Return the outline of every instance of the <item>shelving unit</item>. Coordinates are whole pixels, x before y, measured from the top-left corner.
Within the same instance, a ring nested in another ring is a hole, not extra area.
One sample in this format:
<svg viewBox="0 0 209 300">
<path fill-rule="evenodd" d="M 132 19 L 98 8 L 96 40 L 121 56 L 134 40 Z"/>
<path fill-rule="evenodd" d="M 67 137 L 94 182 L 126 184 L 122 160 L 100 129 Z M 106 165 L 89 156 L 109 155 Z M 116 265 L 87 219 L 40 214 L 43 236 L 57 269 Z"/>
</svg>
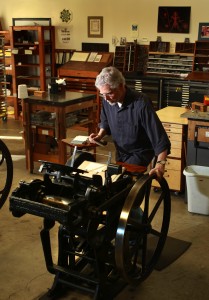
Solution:
<svg viewBox="0 0 209 300">
<path fill-rule="evenodd" d="M 4 39 L 4 48 L 5 66 L 6 86 L 7 93 L 6 94 L 7 105 L 8 109 L 7 111 L 8 115 L 14 115 L 15 98 L 13 94 L 13 83 L 12 68 L 11 49 L 10 34 L 9 30 L 4 30 L 6 31 L 0 31 L 0 37 L 1 35 Z"/>
<path fill-rule="evenodd" d="M 157 110 L 160 108 L 159 105 L 160 101 L 159 96 L 160 98 L 162 81 L 160 78 L 158 78 L 144 77 L 136 79 L 137 78 L 132 78 L 125 76 L 127 86 L 139 92 L 142 92 L 148 95 L 152 102 L 154 109 Z"/>
<path fill-rule="evenodd" d="M 11 26 L 10 29 L 12 52 L 12 63 L 13 86 L 14 94 L 16 97 L 15 114 L 15 118 L 18 119 L 21 111 L 21 105 L 18 99 L 17 90 L 18 92 L 18 85 L 22 84 L 26 84 L 28 87 L 43 90 L 41 91 L 46 91 L 48 84 L 55 75 L 55 30 L 54 26 Z"/>
<path fill-rule="evenodd" d="M 190 53 L 169 53 L 153 52 L 149 52 L 148 62 L 147 67 L 147 74 L 152 74 L 163 75 L 172 76 L 183 77 L 187 76 L 188 73 L 192 72 L 193 64 L 193 59 L 194 55 Z"/>
<path fill-rule="evenodd" d="M 150 41 L 149 47 L 149 51 L 152 52 L 169 52 L 170 50 L 170 42 L 154 41 Z"/>
<path fill-rule="evenodd" d="M 194 53 L 194 51 L 195 43 L 188 43 L 176 42 L 175 48 L 175 52 L 178 53 Z"/>
<path fill-rule="evenodd" d="M 75 49 L 64 49 L 58 48 L 60 49 L 55 49 L 55 56 L 56 70 L 64 64 L 70 61 L 70 60 L 72 56 L 75 51 Z"/>
<path fill-rule="evenodd" d="M 193 71 L 198 72 L 209 72 L 209 42 L 207 41 L 196 41 L 195 44 L 194 56 Z"/>
<path fill-rule="evenodd" d="M 5 58 L 4 41 L 4 37 L 2 36 L 0 36 L 0 118 L 2 118 L 2 120 L 6 120 L 7 116 L 6 95 L 6 83 L 5 66 Z"/>
<path fill-rule="evenodd" d="M 116 45 L 114 60 L 114 66 L 122 72 L 128 72 L 135 71 L 137 70 L 139 51 L 139 45 L 135 43 L 126 43 L 125 45 L 117 46 Z"/>
</svg>

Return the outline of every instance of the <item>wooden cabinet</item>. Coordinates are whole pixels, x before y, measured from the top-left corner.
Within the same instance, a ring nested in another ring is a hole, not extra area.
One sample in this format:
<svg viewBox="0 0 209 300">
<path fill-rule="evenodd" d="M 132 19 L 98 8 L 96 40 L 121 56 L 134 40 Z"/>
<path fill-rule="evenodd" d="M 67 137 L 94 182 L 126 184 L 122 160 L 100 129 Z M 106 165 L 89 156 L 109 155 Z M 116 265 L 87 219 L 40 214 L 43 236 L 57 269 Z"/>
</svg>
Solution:
<svg viewBox="0 0 209 300">
<path fill-rule="evenodd" d="M 209 166 L 209 158 L 208 160 L 209 154 L 209 116 L 207 111 L 205 112 L 201 112 L 197 110 L 196 112 L 192 112 L 190 110 L 183 114 L 183 117 L 188 119 L 188 129 L 187 152 L 187 165 L 192 165 Z"/>
<path fill-rule="evenodd" d="M 4 58 L 5 70 L 6 88 L 7 94 L 6 92 L 7 110 L 7 114 L 12 115 L 14 115 L 15 99 L 14 95 L 13 94 L 13 83 L 12 68 L 11 49 L 10 34 L 9 30 L 4 30 L 6 31 L 0 31 L 0 35 L 4 40 L 4 48 L 3 46 L 4 52 Z"/>
<path fill-rule="evenodd" d="M 0 118 L 3 118 L 1 119 L 6 120 L 7 115 L 6 98 L 6 83 L 5 66 L 5 56 L 4 41 L 4 37 L 2 36 L 0 36 Z"/>
<path fill-rule="evenodd" d="M 209 72 L 209 42 L 207 41 L 196 41 L 195 43 L 194 58 L 193 71 L 198 72 Z"/>
<path fill-rule="evenodd" d="M 157 110 L 162 107 L 159 107 L 160 101 L 161 90 L 162 80 L 159 78 L 148 77 L 134 78 L 127 77 L 125 76 L 126 81 L 126 85 L 132 89 L 133 89 L 139 92 L 142 92 L 148 95 L 152 102 L 154 109 Z"/>
<path fill-rule="evenodd" d="M 187 119 L 179 117 L 186 111 L 185 108 L 177 107 L 167 107 L 157 111 L 157 113 L 166 131 L 171 143 L 171 152 L 167 158 L 167 162 L 165 168 L 165 172 L 164 176 L 168 183 L 170 190 L 177 191 L 175 192 L 180 192 L 184 191 L 185 187 L 185 179 L 183 173 L 183 171 L 186 165 L 186 152 L 187 130 Z M 152 185 L 159 187 L 158 183 L 156 182 Z"/>
<path fill-rule="evenodd" d="M 126 72 L 135 71 L 137 70 L 138 63 L 139 49 L 140 46 L 138 44 L 134 43 L 126 43 L 125 45 L 117 46 L 116 45 L 114 61 L 114 66 L 122 72 Z"/>
<path fill-rule="evenodd" d="M 147 66 L 147 74 L 158 74 L 170 76 L 184 77 L 188 75 L 188 73 L 192 72 L 193 64 L 193 54 L 189 53 L 169 53 L 153 52 L 149 52 L 149 54 Z"/>
<path fill-rule="evenodd" d="M 152 52 L 169 52 L 170 50 L 170 42 L 154 41 L 150 41 L 149 47 L 149 51 Z"/>
<path fill-rule="evenodd" d="M 176 42 L 175 48 L 175 52 L 178 53 L 190 53 L 194 54 L 194 51 L 195 43 L 191 43 L 187 42 L 189 43 Z"/>
<path fill-rule="evenodd" d="M 100 99 L 99 94 L 95 86 L 95 82 L 96 76 L 100 73 L 102 69 L 113 64 L 113 53 L 109 52 L 97 52 L 102 55 L 100 62 L 92 62 L 84 61 L 86 62 L 76 61 L 70 61 L 59 68 L 58 69 L 58 78 L 66 78 L 66 89 L 69 91 L 76 91 L 85 93 L 96 94 L 95 100 L 98 110 L 97 108 L 96 122 L 99 123 L 100 111 Z"/>
<path fill-rule="evenodd" d="M 88 128 L 88 134 L 94 131 L 96 126 L 95 121 L 96 106 L 94 102 L 95 95 L 79 93 L 77 92 L 67 92 L 64 94 L 51 94 L 41 98 L 42 97 L 29 96 L 29 98 L 23 100 L 23 123 L 25 140 L 26 162 L 27 169 L 31 172 L 33 172 L 34 166 L 34 162 L 38 162 L 40 160 L 44 160 L 65 165 L 67 159 L 66 145 L 61 141 L 66 138 L 67 129 L 69 129 L 76 125 L 84 126 Z"/>
<path fill-rule="evenodd" d="M 16 97 L 16 108 L 15 115 L 16 119 L 18 118 L 21 110 L 21 106 L 18 97 L 18 85 L 22 84 L 26 84 L 30 88 L 39 89 L 43 91 L 46 91 L 51 78 L 55 76 L 55 30 L 53 26 L 11 26 L 10 29 L 12 52 L 12 65 L 13 85 L 14 93 Z"/>
</svg>

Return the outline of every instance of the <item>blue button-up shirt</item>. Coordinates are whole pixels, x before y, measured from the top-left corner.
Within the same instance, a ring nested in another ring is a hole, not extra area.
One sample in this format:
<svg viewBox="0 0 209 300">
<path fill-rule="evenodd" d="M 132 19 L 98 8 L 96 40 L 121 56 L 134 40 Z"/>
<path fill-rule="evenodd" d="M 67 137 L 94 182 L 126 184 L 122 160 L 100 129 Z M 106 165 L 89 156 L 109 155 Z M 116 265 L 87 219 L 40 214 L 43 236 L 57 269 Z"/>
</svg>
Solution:
<svg viewBox="0 0 209 300">
<path fill-rule="evenodd" d="M 111 134 L 116 148 L 116 160 L 127 163 L 146 166 L 150 163 L 154 156 L 158 156 L 162 152 L 167 149 L 169 155 L 170 151 L 170 142 L 162 124 L 152 106 L 152 104 L 147 95 L 127 88 L 125 98 L 121 107 L 121 109 L 118 104 L 111 106 L 104 98 L 103 100 L 101 114 L 101 120 L 99 127 L 106 130 L 107 134 Z"/>
</svg>

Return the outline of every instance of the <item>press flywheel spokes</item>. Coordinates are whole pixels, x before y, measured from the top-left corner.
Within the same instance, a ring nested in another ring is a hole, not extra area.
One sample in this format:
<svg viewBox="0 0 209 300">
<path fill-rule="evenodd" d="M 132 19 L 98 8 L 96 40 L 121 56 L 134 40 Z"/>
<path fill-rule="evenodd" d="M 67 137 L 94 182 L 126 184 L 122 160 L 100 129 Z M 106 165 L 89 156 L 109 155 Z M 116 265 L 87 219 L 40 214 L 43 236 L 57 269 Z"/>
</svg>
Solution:
<svg viewBox="0 0 209 300">
<path fill-rule="evenodd" d="M 116 265 L 123 278 L 129 283 L 135 285 L 147 278 L 154 268 L 159 258 L 164 246 L 166 239 L 169 226 L 171 202 L 169 189 L 165 179 L 158 181 L 161 187 L 160 194 L 155 194 L 159 199 L 150 200 L 150 193 L 153 179 L 157 179 L 153 176 L 145 175 L 136 182 L 129 193 L 125 201 L 120 217 L 115 242 L 115 255 Z"/>
</svg>

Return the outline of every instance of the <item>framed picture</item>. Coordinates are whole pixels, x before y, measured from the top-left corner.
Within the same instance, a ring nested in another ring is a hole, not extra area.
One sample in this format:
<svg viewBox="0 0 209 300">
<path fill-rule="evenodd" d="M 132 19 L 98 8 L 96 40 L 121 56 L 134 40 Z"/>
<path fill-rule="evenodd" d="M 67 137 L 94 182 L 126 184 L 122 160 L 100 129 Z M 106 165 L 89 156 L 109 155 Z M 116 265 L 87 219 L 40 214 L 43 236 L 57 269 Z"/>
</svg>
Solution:
<svg viewBox="0 0 209 300">
<path fill-rule="evenodd" d="M 103 17 L 99 16 L 89 16 L 88 19 L 88 37 L 93 37 L 102 38 L 103 36 Z"/>
<path fill-rule="evenodd" d="M 121 37 L 120 40 L 120 45 L 125 45 L 126 43 L 126 37 Z"/>
<path fill-rule="evenodd" d="M 158 25 L 157 30 L 158 32 L 171 33 L 181 33 L 186 34 L 184 33 L 189 33 L 190 23 L 190 19 L 191 7 L 173 7 L 169 6 L 167 7 L 159 7 L 158 12 Z"/>
<path fill-rule="evenodd" d="M 209 40 L 209 23 L 199 23 L 198 39 L 199 40 Z"/>
<path fill-rule="evenodd" d="M 51 18 L 12 18 L 12 22 L 13 26 L 51 26 Z"/>
</svg>

